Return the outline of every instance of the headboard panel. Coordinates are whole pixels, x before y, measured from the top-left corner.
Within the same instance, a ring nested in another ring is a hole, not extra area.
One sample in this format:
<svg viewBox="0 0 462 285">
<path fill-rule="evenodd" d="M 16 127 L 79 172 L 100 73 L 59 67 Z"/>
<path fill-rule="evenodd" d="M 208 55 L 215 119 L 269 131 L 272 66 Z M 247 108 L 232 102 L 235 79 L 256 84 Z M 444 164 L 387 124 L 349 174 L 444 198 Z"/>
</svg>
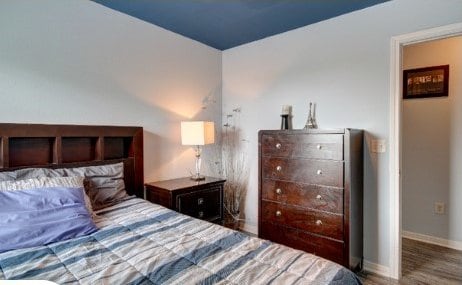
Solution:
<svg viewBox="0 0 462 285">
<path fill-rule="evenodd" d="M 143 168 L 143 127 L 109 126 L 63 125 L 28 124 L 18 124 L 0 123 L 0 171 L 13 170 L 21 168 L 38 167 L 60 168 L 107 164 L 123 161 L 125 168 L 125 181 L 127 192 L 143 198 L 144 177 Z"/>
</svg>

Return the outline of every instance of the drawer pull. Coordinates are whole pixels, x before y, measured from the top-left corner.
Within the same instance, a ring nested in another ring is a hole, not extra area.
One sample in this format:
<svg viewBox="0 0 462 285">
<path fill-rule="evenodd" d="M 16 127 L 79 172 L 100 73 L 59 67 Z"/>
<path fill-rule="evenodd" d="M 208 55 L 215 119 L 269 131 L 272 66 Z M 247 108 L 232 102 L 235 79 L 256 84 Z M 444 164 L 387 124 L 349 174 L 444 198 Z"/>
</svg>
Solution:
<svg viewBox="0 0 462 285">
<path fill-rule="evenodd" d="M 278 210 L 278 212 L 277 210 L 275 214 L 278 218 L 279 217 L 282 215 L 282 212 Z"/>
<path fill-rule="evenodd" d="M 320 170 L 317 170 L 317 175 L 322 175 L 322 170 L 318 169 Z"/>
<path fill-rule="evenodd" d="M 322 148 L 323 147 L 319 144 L 316 146 L 318 150 L 321 150 Z"/>
<path fill-rule="evenodd" d="M 317 200 L 321 200 L 322 198 L 322 197 L 319 193 L 316 197 Z"/>
<path fill-rule="evenodd" d="M 198 212 L 198 216 L 199 218 L 203 218 L 204 217 L 204 213 L 205 212 L 202 211 Z"/>
<path fill-rule="evenodd" d="M 203 205 L 204 203 L 204 198 L 198 198 L 197 202 L 199 206 L 200 205 Z"/>
<path fill-rule="evenodd" d="M 276 169 L 279 173 L 282 169 L 282 167 L 278 165 L 276 168 Z"/>
<path fill-rule="evenodd" d="M 323 224 L 321 220 L 317 220 L 316 223 L 317 226 L 321 226 Z"/>
<path fill-rule="evenodd" d="M 279 188 L 276 189 L 276 194 L 280 195 L 282 192 L 283 191 Z"/>
<path fill-rule="evenodd" d="M 279 143 L 277 143 L 276 146 L 277 149 L 280 149 L 282 145 Z"/>
</svg>

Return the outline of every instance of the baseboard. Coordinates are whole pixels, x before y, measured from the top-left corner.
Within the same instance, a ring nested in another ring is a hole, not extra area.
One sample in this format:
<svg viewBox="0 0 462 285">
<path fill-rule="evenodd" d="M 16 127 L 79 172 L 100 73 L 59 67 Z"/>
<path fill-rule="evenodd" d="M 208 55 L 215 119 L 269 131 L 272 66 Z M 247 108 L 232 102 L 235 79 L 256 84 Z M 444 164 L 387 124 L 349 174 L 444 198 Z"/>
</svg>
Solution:
<svg viewBox="0 0 462 285">
<path fill-rule="evenodd" d="M 363 262 L 363 270 L 368 272 L 383 276 L 389 278 L 390 276 L 390 268 L 386 266 L 378 264 L 365 260 Z"/>
<path fill-rule="evenodd" d="M 239 228 L 240 228 L 240 230 L 252 233 L 253 234 L 258 235 L 258 229 L 257 225 L 254 225 L 247 223 L 245 222 L 246 221 L 242 222 Z"/>
<path fill-rule="evenodd" d="M 462 250 L 462 242 L 458 241 L 449 240 L 437 237 L 412 232 L 408 231 L 402 231 L 402 237 L 419 241 L 432 244 L 441 246 L 457 250 Z"/>
</svg>

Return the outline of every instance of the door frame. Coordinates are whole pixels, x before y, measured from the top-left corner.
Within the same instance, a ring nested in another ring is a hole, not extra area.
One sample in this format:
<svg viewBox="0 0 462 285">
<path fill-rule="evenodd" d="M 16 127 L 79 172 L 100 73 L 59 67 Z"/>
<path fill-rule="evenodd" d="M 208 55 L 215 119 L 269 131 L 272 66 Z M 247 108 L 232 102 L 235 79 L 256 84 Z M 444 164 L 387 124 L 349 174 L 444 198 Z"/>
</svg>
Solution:
<svg viewBox="0 0 462 285">
<path fill-rule="evenodd" d="M 391 37 L 390 69 L 390 108 L 389 137 L 390 151 L 389 155 L 390 191 L 389 193 L 390 209 L 389 217 L 390 221 L 390 260 L 389 265 L 390 273 L 390 277 L 397 279 L 401 278 L 401 260 L 402 246 L 401 242 L 402 220 L 402 183 L 400 174 L 402 162 L 402 95 L 402 55 L 403 47 L 407 45 L 462 35 L 462 23 L 448 25 L 439 27 L 402 35 Z"/>
</svg>

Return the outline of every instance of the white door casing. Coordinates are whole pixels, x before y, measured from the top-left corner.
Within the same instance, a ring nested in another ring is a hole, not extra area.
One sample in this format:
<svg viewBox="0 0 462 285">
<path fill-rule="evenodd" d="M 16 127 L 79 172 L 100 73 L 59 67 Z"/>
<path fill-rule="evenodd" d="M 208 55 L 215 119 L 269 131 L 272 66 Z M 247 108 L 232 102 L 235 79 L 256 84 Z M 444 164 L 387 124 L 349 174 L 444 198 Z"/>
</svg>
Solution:
<svg viewBox="0 0 462 285">
<path fill-rule="evenodd" d="M 401 142 L 402 138 L 401 129 L 402 124 L 401 120 L 402 116 L 402 48 L 407 45 L 462 35 L 462 23 L 457 23 L 398 36 L 391 37 L 390 68 L 390 131 L 389 135 L 390 141 L 390 158 L 389 162 L 390 184 L 390 192 L 389 196 L 390 202 L 390 260 L 389 265 L 391 278 L 398 279 L 401 277 L 401 226 L 402 216 L 401 205 L 402 201 L 401 182 Z"/>
</svg>

